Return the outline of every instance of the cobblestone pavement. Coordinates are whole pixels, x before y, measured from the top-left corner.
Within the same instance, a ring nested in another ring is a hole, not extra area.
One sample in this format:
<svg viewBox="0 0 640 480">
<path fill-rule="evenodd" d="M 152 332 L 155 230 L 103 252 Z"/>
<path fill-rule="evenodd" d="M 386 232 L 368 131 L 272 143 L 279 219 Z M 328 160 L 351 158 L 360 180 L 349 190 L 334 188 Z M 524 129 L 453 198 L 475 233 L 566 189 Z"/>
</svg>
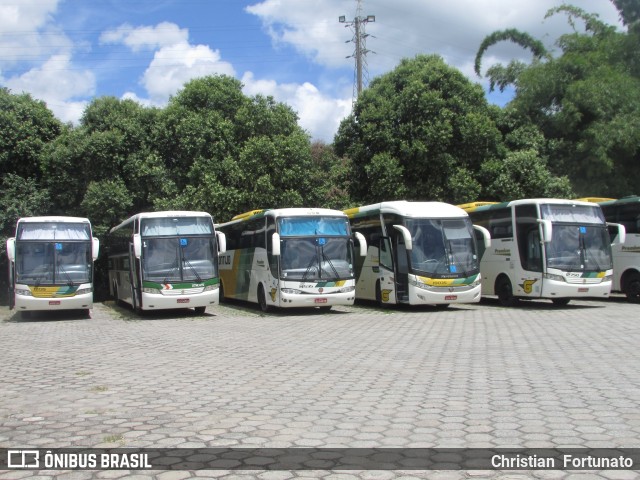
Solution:
<svg viewBox="0 0 640 480">
<path fill-rule="evenodd" d="M 199 448 L 204 447 L 577 447 L 640 447 L 640 307 L 614 298 L 606 302 L 576 301 L 561 309 L 541 300 L 508 310 L 491 301 L 439 310 L 430 308 L 381 310 L 372 306 L 336 307 L 330 312 L 286 311 L 264 314 L 252 307 L 234 303 L 208 309 L 203 316 L 182 310 L 140 317 L 109 302 L 95 305 L 90 319 L 64 314 L 38 314 L 25 321 L 3 306 L 0 310 L 0 365 L 2 369 L 0 404 L 0 448 L 109 447 Z M 0 478 L 153 478 L 164 480 L 200 477 L 276 480 L 292 478 L 323 478 L 339 480 L 409 478 L 567 478 L 640 479 L 639 471 L 321 471 L 10 471 L 0 472 Z"/>
</svg>

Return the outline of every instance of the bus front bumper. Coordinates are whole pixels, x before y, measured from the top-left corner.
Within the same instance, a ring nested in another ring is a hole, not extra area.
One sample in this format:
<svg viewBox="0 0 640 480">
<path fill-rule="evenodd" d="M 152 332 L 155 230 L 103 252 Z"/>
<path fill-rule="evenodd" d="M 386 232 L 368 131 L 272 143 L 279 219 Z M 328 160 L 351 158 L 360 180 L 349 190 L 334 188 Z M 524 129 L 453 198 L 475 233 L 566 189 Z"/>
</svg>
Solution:
<svg viewBox="0 0 640 480">
<path fill-rule="evenodd" d="M 200 293 L 180 295 L 174 294 L 170 295 L 157 294 L 142 292 L 142 310 L 156 310 L 171 309 L 190 308 L 207 307 L 219 304 L 219 289 L 216 288 L 215 290 L 207 291 Z"/>
<path fill-rule="evenodd" d="M 93 304 L 93 292 L 77 295 L 65 297 L 51 297 L 47 298 L 35 297 L 31 295 L 23 295 L 17 292 L 15 293 L 15 309 L 18 311 L 41 311 L 83 309 L 91 309 Z"/>
<path fill-rule="evenodd" d="M 421 289 L 413 285 L 409 285 L 409 303 L 412 305 L 428 305 L 447 304 L 470 303 L 476 303 L 480 301 L 481 297 L 481 287 L 479 283 L 478 285 L 472 287 L 442 288 Z"/>
<path fill-rule="evenodd" d="M 550 299 L 557 298 L 608 298 L 610 294 L 612 286 L 612 281 L 608 280 L 597 283 L 574 284 L 556 280 L 546 279 L 543 285 L 541 297 Z"/>
</svg>

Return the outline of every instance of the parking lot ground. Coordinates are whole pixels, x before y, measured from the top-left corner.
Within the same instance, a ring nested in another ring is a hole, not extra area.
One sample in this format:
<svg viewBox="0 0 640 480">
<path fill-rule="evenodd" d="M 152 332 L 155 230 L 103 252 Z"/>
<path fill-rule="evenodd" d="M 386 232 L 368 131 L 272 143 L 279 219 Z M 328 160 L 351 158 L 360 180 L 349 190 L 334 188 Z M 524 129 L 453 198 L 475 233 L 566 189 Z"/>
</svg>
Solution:
<svg viewBox="0 0 640 480">
<path fill-rule="evenodd" d="M 0 448 L 100 447 L 159 448 L 247 447 L 256 448 L 376 448 L 483 448 L 506 447 L 541 448 L 640 448 L 640 308 L 619 297 L 606 301 L 574 301 L 564 308 L 544 301 L 526 302 L 518 308 L 504 308 L 492 300 L 440 310 L 428 307 L 383 310 L 369 304 L 335 308 L 325 313 L 314 310 L 262 312 L 252 306 L 236 303 L 209 308 L 203 316 L 186 310 L 139 315 L 109 302 L 95 304 L 90 320 L 70 313 L 36 314 L 25 320 L 5 307 L 0 308 L 0 365 L 2 369 L 0 404 Z M 246 479 L 328 478 L 338 480 L 409 478 L 567 478 L 640 479 L 639 470 L 573 471 L 548 470 L 334 471 L 319 470 L 287 471 L 224 470 L 164 471 L 51 471 L 12 470 L 0 472 L 0 478 L 135 478 L 178 479 L 198 476 Z"/>
</svg>

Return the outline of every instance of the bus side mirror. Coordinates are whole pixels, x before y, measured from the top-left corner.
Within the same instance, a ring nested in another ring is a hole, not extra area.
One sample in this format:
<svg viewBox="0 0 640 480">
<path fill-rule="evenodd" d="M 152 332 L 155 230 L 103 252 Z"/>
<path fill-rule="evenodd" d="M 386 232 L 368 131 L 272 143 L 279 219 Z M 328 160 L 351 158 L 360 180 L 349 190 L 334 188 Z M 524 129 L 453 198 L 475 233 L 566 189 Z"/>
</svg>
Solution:
<svg viewBox="0 0 640 480">
<path fill-rule="evenodd" d="M 280 236 L 277 232 L 272 234 L 272 254 L 275 256 L 279 256 L 281 252 L 280 251 Z"/>
<path fill-rule="evenodd" d="M 607 223 L 607 226 L 616 227 L 618 232 L 617 234 L 618 240 L 617 244 L 621 245 L 625 243 L 626 241 L 626 230 L 625 226 L 621 224 L 611 223 Z"/>
<path fill-rule="evenodd" d="M 367 255 L 367 248 L 368 248 L 365 236 L 358 232 L 355 232 L 354 235 L 359 245 L 359 252 L 360 256 L 364 256 L 363 257 Z"/>
<path fill-rule="evenodd" d="M 551 242 L 553 230 L 552 232 L 552 224 L 550 220 L 542 219 L 538 219 L 538 224 L 539 222 L 542 226 L 543 242 L 547 243 Z"/>
<path fill-rule="evenodd" d="M 483 227 L 478 225 L 474 225 L 473 228 L 479 232 L 480 232 L 482 236 L 484 241 L 485 249 L 486 249 L 490 248 L 491 244 L 491 238 L 490 233 L 487 229 Z"/>
<path fill-rule="evenodd" d="M 405 245 L 406 250 L 408 251 L 412 250 L 412 241 L 411 236 L 409 230 L 405 227 L 401 225 L 393 225 L 393 227 L 401 232 Z"/>
<path fill-rule="evenodd" d="M 92 239 L 92 257 L 93 261 L 97 261 L 99 254 L 99 250 L 100 242 L 98 238 L 94 237 Z"/>
<path fill-rule="evenodd" d="M 141 257 L 142 249 L 142 243 L 140 234 L 134 234 L 133 237 L 133 246 L 134 254 L 136 258 L 140 258 Z"/>
<path fill-rule="evenodd" d="M 226 251 L 226 236 L 223 232 L 217 231 L 216 232 L 217 239 L 218 245 L 218 253 L 225 253 Z"/>
<path fill-rule="evenodd" d="M 8 258 L 9 258 L 10 262 L 15 262 L 15 238 L 8 238 L 6 244 Z"/>
</svg>

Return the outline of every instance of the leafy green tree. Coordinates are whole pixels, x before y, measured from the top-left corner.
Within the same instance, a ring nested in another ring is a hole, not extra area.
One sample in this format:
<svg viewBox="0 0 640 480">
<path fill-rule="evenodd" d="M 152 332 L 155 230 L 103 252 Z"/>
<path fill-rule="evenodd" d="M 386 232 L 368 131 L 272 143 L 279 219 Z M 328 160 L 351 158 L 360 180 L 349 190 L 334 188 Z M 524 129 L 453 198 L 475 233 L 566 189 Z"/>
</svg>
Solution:
<svg viewBox="0 0 640 480">
<path fill-rule="evenodd" d="M 57 137 L 63 128 L 61 122 L 57 120 L 43 102 L 34 100 L 27 94 L 13 95 L 7 88 L 0 88 L 0 170 L 4 173 L 13 173 L 25 178 L 32 177 L 38 179 L 40 175 L 39 161 L 40 155 L 45 145 Z"/>
<path fill-rule="evenodd" d="M 394 71 L 373 80 L 357 101 L 353 115 L 343 121 L 335 138 L 335 147 L 337 155 L 349 157 L 353 163 L 351 194 L 357 202 L 369 202 L 405 198 L 416 200 L 442 200 L 452 202 L 470 201 L 479 192 L 479 185 L 472 177 L 484 162 L 501 156 L 502 135 L 496 125 L 500 110 L 488 105 L 481 87 L 472 83 L 459 71 L 447 65 L 440 57 L 433 55 L 420 55 L 413 59 L 404 59 Z"/>
<path fill-rule="evenodd" d="M 234 215 L 251 209 L 304 206 L 314 194 L 312 178 L 313 168 L 309 138 L 297 123 L 297 117 L 290 107 L 263 96 L 248 97 L 243 94 L 242 85 L 238 80 L 225 76 L 211 76 L 192 80 L 174 96 L 161 116 L 161 132 L 158 140 L 159 152 L 170 172 L 174 185 L 169 188 L 170 195 L 155 199 L 154 208 L 178 208 L 201 209 L 212 213 L 217 221 L 226 221 Z"/>
<path fill-rule="evenodd" d="M 599 20 L 597 16 L 570 5 L 562 5 L 549 11 L 546 17 L 562 13 L 566 14 L 575 32 L 560 37 L 557 41 L 561 54 L 553 57 L 541 51 L 530 65 L 522 65 L 506 74 L 510 67 L 494 67 L 487 72 L 492 86 L 503 88 L 509 83 L 515 86 L 515 97 L 507 108 L 524 125 L 535 125 L 542 132 L 546 144 L 543 149 L 548 160 L 548 168 L 557 175 L 570 177 L 573 189 L 580 195 L 611 196 L 617 197 L 635 193 L 635 179 L 640 151 L 640 57 L 637 47 L 637 33 L 621 32 Z M 507 39 L 526 47 L 531 46 L 527 36 L 491 34 L 481 45 L 476 60 L 477 68 L 484 52 L 494 43 Z M 634 21 L 637 4 L 620 1 L 615 4 L 625 8 L 622 15 L 628 25 Z M 584 33 L 577 30 L 577 22 L 584 24 Z"/>
</svg>

